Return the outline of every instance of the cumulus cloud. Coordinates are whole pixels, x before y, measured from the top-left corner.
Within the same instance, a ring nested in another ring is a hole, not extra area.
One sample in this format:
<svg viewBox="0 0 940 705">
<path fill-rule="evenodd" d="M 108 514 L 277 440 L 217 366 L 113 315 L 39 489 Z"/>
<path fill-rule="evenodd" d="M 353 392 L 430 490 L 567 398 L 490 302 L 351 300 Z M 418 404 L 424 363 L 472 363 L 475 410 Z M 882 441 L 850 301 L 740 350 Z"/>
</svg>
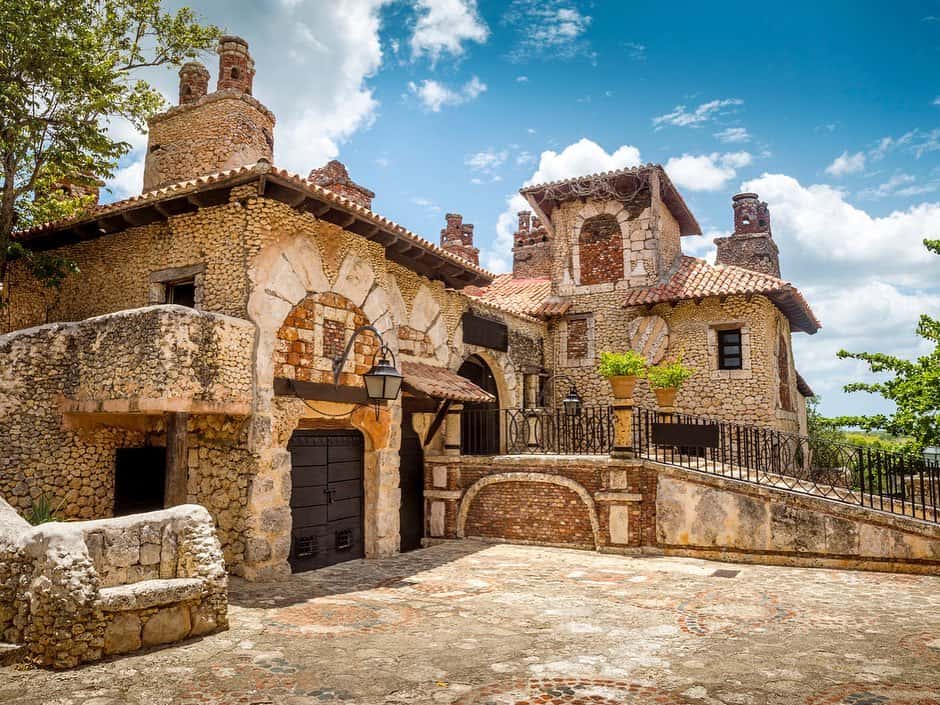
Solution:
<svg viewBox="0 0 940 705">
<path fill-rule="evenodd" d="M 846 150 L 830 164 L 826 167 L 825 172 L 830 175 L 838 178 L 850 174 L 856 173 L 864 170 L 866 163 L 866 155 L 861 152 L 850 154 Z"/>
<path fill-rule="evenodd" d="M 687 154 L 669 159 L 664 168 L 672 180 L 680 187 L 697 191 L 714 191 L 724 188 L 728 182 L 737 175 L 737 170 L 749 165 L 754 160 L 750 153 L 743 151 L 722 154 L 718 152 L 705 155 L 693 155 Z"/>
<path fill-rule="evenodd" d="M 639 149 L 631 145 L 623 145 L 610 153 L 595 142 L 586 138 L 582 139 L 567 146 L 559 152 L 548 150 L 541 152 L 538 167 L 530 178 L 525 181 L 524 186 L 569 178 L 576 176 L 636 166 L 641 163 Z M 495 242 L 481 251 L 482 265 L 495 272 L 510 271 L 512 266 L 511 253 L 518 211 L 531 208 L 521 195 L 515 194 L 507 197 L 506 208 L 497 219 L 497 236 Z"/>
<path fill-rule="evenodd" d="M 740 127 L 730 127 L 713 134 L 720 142 L 729 143 L 745 143 L 750 141 L 751 137 L 746 128 Z"/>
<path fill-rule="evenodd" d="M 454 88 L 432 79 L 426 79 L 419 83 L 409 82 L 409 91 L 418 98 L 426 109 L 432 112 L 440 112 L 443 107 L 459 105 L 473 100 L 487 90 L 487 86 L 477 76 L 473 76 L 469 81 L 462 86 Z"/>
<path fill-rule="evenodd" d="M 476 0 L 417 0 L 418 17 L 410 43 L 413 58 L 417 58 L 423 55 L 429 56 L 433 64 L 445 53 L 457 56 L 465 52 L 464 43 L 469 42 L 484 43 L 489 35 L 489 29 L 479 14 Z"/>
<path fill-rule="evenodd" d="M 524 61 L 531 58 L 570 59 L 580 56 L 594 56 L 584 36 L 592 21 L 591 16 L 583 14 L 571 0 L 514 0 L 503 17 L 503 22 L 513 27 L 515 31 L 509 58 L 515 61 Z"/>
<path fill-rule="evenodd" d="M 653 118 L 652 122 L 655 130 L 659 130 L 666 126 L 692 127 L 698 128 L 720 116 L 729 112 L 729 108 L 742 105 L 744 101 L 738 98 L 714 100 L 701 104 L 691 111 L 684 105 L 678 105 L 671 112 Z"/>
</svg>

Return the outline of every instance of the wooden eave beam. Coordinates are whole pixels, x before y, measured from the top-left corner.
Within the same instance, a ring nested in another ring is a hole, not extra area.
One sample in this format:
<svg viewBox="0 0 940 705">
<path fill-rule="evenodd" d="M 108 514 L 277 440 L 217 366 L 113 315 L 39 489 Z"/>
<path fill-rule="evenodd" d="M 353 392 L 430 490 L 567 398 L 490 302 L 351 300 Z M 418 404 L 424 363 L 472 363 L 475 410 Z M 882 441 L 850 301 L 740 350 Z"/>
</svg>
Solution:
<svg viewBox="0 0 940 705">
<path fill-rule="evenodd" d="M 429 426 L 423 445 L 426 446 L 431 442 L 439 430 L 445 419 L 448 411 L 453 402 L 449 399 L 442 400 Z"/>
</svg>

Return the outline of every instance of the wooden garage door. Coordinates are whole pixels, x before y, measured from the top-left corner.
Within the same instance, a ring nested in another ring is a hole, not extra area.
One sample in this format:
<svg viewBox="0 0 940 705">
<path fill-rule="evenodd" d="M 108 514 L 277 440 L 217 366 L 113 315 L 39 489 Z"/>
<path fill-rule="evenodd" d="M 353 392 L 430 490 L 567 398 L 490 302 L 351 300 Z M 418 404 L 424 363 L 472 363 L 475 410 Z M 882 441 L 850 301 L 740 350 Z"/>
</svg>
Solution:
<svg viewBox="0 0 940 705">
<path fill-rule="evenodd" d="M 364 447 L 362 435 L 356 431 L 297 431 L 292 436 L 288 446 L 292 461 L 292 542 L 290 560 L 293 572 L 298 572 L 322 567 L 364 556 L 363 513 L 363 461 Z"/>
</svg>

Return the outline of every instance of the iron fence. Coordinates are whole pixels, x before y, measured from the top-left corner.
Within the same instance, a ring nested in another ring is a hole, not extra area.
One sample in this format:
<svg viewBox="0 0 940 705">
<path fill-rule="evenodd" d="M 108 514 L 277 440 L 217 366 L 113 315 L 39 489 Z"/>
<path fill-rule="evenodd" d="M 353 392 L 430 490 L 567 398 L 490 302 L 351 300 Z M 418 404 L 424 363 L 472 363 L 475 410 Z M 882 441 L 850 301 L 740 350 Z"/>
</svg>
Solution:
<svg viewBox="0 0 940 705">
<path fill-rule="evenodd" d="M 741 424 L 686 414 L 665 415 L 658 411 L 637 407 L 634 411 L 634 447 L 638 456 L 659 462 L 758 484 L 771 486 L 940 523 L 940 464 L 926 461 L 923 457 L 782 432 L 771 428 Z"/>
<path fill-rule="evenodd" d="M 461 454 L 466 455 L 494 455 L 504 452 L 510 454 L 550 454 L 589 455 L 608 454 L 613 446 L 613 415 L 611 407 L 604 405 L 582 407 L 577 414 L 569 414 L 562 410 L 543 409 L 464 409 L 461 413 Z"/>
</svg>

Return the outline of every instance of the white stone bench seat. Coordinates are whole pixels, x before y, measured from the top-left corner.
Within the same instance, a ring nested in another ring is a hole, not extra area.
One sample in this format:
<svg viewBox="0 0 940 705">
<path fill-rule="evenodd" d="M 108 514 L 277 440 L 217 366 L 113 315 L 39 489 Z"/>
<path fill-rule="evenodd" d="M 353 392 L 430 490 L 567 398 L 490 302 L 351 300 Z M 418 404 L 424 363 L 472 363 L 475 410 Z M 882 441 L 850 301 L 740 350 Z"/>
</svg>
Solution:
<svg viewBox="0 0 940 705">
<path fill-rule="evenodd" d="M 172 604 L 199 597 L 205 593 L 206 589 L 205 581 L 199 578 L 175 578 L 171 579 L 152 579 L 111 587 L 101 588 L 99 592 L 99 605 L 104 612 L 112 612 L 144 609 L 163 605 Z"/>
</svg>

